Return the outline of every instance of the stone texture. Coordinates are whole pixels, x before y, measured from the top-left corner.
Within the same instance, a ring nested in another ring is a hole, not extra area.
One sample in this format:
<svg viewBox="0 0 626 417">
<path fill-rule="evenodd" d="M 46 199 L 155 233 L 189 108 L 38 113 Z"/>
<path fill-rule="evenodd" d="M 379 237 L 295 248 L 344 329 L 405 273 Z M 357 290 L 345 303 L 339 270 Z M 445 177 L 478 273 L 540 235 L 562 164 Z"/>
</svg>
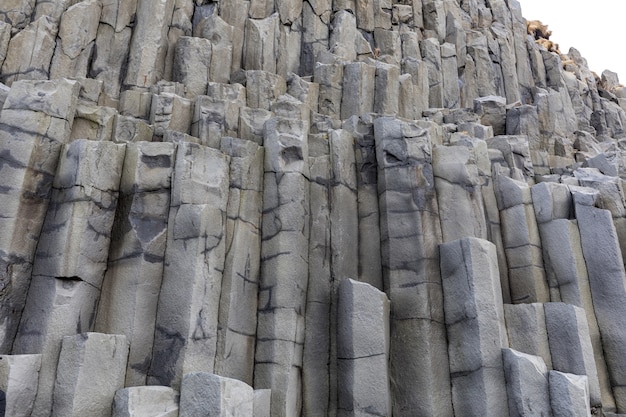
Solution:
<svg viewBox="0 0 626 417">
<path fill-rule="evenodd" d="M 163 271 L 170 200 L 169 196 L 172 172 L 175 159 L 175 147 L 170 143 L 139 142 L 127 145 L 120 186 L 120 207 L 114 224 L 107 270 L 104 279 L 96 323 L 96 330 L 105 333 L 125 335 L 130 343 L 130 349 L 124 386 L 140 386 L 146 384 L 147 373 L 152 354 L 157 306 Z"/>
<path fill-rule="evenodd" d="M 351 280 L 343 280 L 339 287 L 338 330 L 337 350 L 339 398 L 338 415 L 343 416 L 369 415 L 382 416 L 391 416 L 391 402 L 388 365 L 389 353 L 389 301 L 384 293 L 367 284 Z"/>
<path fill-rule="evenodd" d="M 181 388 L 179 417 L 190 417 L 202 415 L 213 416 L 252 416 L 254 403 L 254 390 L 248 385 L 240 381 L 204 372 L 187 373 L 183 378 Z"/>
<path fill-rule="evenodd" d="M 128 351 L 128 341 L 124 335 L 110 335 L 98 333 L 83 333 L 64 337 L 59 358 L 59 366 L 54 388 L 53 416 L 111 416 L 111 405 L 117 390 L 123 387 L 124 376 Z"/>
<path fill-rule="evenodd" d="M 139 386 L 120 389 L 116 391 L 113 401 L 111 417 L 177 417 L 179 409 L 178 404 L 179 396 L 178 392 L 169 387 L 157 386 Z"/>
<path fill-rule="evenodd" d="M 541 357 L 526 354 L 510 349 L 503 349 L 503 360 L 509 403 L 510 416 L 523 416 L 530 415 L 547 416 L 551 415 L 550 396 L 548 381 L 548 370 Z"/>
<path fill-rule="evenodd" d="M 569 416 L 576 417 L 591 416 L 591 411 L 589 405 L 589 390 L 587 377 L 585 376 L 564 373 L 556 371 L 549 371 L 550 397 L 553 415 L 556 417 L 562 417 Z"/>
<path fill-rule="evenodd" d="M 444 297 L 445 319 L 449 343 L 450 371 L 453 404 L 458 413 L 467 413 L 471 415 L 497 416 L 508 415 L 507 396 L 501 349 L 508 347 L 508 339 L 505 328 L 499 277 L 494 245 L 487 241 L 475 238 L 465 238 L 441 245 L 441 269 Z"/>
<path fill-rule="evenodd" d="M 33 355 L 4 355 L 0 356 L 0 388 L 6 395 L 6 407 L 4 411 L 6 415 L 21 417 L 25 417 L 30 415 L 32 411 L 37 390 L 39 373 L 41 365 L 41 355 L 37 354 Z"/>
<path fill-rule="evenodd" d="M 168 224 L 163 276 L 156 318 L 156 328 L 152 359 L 148 373 L 148 383 L 179 387 L 182 376 L 187 372 L 213 371 L 215 358 L 220 294 L 225 258 L 225 229 L 229 182 L 229 157 L 219 151 L 200 145 L 182 142 L 178 145 L 174 167 Z"/>
</svg>

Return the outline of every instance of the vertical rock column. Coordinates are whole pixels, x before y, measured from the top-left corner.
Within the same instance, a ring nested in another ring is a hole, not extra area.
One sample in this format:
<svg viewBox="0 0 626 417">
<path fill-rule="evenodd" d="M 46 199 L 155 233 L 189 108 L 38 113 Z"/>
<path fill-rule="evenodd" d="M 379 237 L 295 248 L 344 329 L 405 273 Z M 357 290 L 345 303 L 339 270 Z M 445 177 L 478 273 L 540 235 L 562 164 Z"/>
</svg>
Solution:
<svg viewBox="0 0 626 417">
<path fill-rule="evenodd" d="M 137 19 L 131 41 L 127 72 L 125 79 L 125 84 L 131 86 L 150 87 L 162 78 L 165 70 L 165 59 L 168 48 L 168 34 L 174 8 L 175 0 L 138 0 L 137 7 Z"/>
<path fill-rule="evenodd" d="M 355 138 L 355 153 L 357 189 L 359 239 L 358 240 L 358 281 L 366 282 L 381 290 L 384 290 L 381 263 L 379 215 L 377 177 L 376 147 L 374 138 L 373 125 L 370 121 L 366 122 L 358 117 L 354 116 L 344 123 L 344 129 L 351 131 Z"/>
<path fill-rule="evenodd" d="M 229 183 L 229 157 L 217 150 L 200 145 L 182 142 L 178 146 L 172 181 L 171 205 L 169 213 L 167 243 L 165 255 L 165 265 L 157 312 L 155 338 L 152 359 L 148 376 L 148 384 L 178 387 L 184 373 L 197 371 L 213 372 L 216 352 L 219 302 L 225 258 L 225 230 Z"/>
<path fill-rule="evenodd" d="M 597 191 L 589 189 L 579 188 L 574 189 L 570 187 L 574 200 L 576 217 L 580 234 L 582 249 L 587 268 L 594 310 L 602 339 L 603 348 L 618 412 L 622 413 L 626 412 L 626 334 L 623 324 L 623 319 L 626 315 L 626 306 L 623 301 L 626 296 L 626 274 L 624 270 L 623 261 L 616 230 L 614 226 L 610 211 L 594 207 Z"/>
<path fill-rule="evenodd" d="M 329 330 L 331 311 L 332 277 L 330 256 L 331 250 L 330 188 L 331 178 L 331 165 L 328 134 L 310 134 L 308 138 L 310 185 L 310 214 L 309 267 L 309 280 L 307 290 L 305 329 L 305 340 L 303 356 L 303 414 L 309 416 L 331 416 L 330 404 L 331 386 L 336 387 L 336 378 L 331 378 L 331 335 Z M 334 393 L 336 398 L 336 388 Z"/>
<path fill-rule="evenodd" d="M 39 372 L 41 365 L 41 355 L 4 355 L 0 356 L 0 388 L 6 395 L 6 402 L 5 415 L 16 417 L 27 417 L 31 414 L 33 407 L 38 385 Z"/>
<path fill-rule="evenodd" d="M 222 376 L 237 379 L 251 385 L 253 381 L 254 355 L 260 267 L 263 163 L 263 148 L 251 141 L 226 137 L 221 140 L 221 150 L 231 157 L 230 172 L 230 185 L 226 229 L 226 254 L 220 302 L 217 349 L 215 373 Z"/>
<path fill-rule="evenodd" d="M 509 280 L 512 303 L 521 303 L 546 302 L 550 301 L 550 294 L 545 275 L 540 237 L 532 201 L 531 191 L 526 183 L 514 180 L 504 175 L 496 175 L 495 182 L 496 196 L 502 224 L 503 240 L 509 271 Z"/>
<path fill-rule="evenodd" d="M 391 416 L 391 399 L 388 364 L 389 360 L 389 302 L 385 294 L 368 284 L 346 279 L 339 286 L 338 302 L 337 351 L 339 400 L 338 407 L 338 416 Z"/>
<path fill-rule="evenodd" d="M 39 379 L 39 387 L 32 416 L 48 416 L 52 406 L 52 391 L 55 379 L 62 337 L 93 330 L 98 300 L 107 262 L 111 234 L 118 198 L 118 192 L 125 150 L 125 146 L 112 143 L 77 140 L 65 146 L 53 184 L 53 191 L 50 206 L 46 216 L 34 263 L 32 280 L 19 329 L 13 348 L 13 354 L 42 353 L 42 366 Z"/>
<path fill-rule="evenodd" d="M 504 314 L 495 246 L 487 241 L 475 238 L 466 238 L 441 245 L 441 270 L 444 293 L 445 321 L 447 329 L 453 404 L 456 415 L 504 416 L 508 415 L 507 396 L 501 349 L 508 347 L 508 339 L 504 322 Z"/>
<path fill-rule="evenodd" d="M 126 368 L 129 345 L 125 336 L 96 333 L 83 333 L 64 337 L 60 354 L 58 373 L 54 388 L 54 396 L 53 417 L 92 417 L 109 416 L 111 412 L 111 407 L 116 391 L 123 387 L 124 376 Z"/>
<path fill-rule="evenodd" d="M 441 235 L 431 158 L 431 143 L 434 139 L 430 131 L 415 124 L 388 117 L 375 119 L 374 128 L 378 166 L 378 184 L 381 225 L 381 249 L 385 289 L 391 301 L 391 345 L 390 349 L 393 404 L 393 414 L 399 416 L 427 415 L 432 416 L 453 416 L 448 375 L 448 362 L 438 250 Z"/>
<path fill-rule="evenodd" d="M 120 201 L 113 230 L 108 266 L 103 284 L 96 324 L 96 331 L 112 334 L 125 334 L 130 344 L 130 349 L 125 386 L 145 386 L 152 353 L 157 307 L 163 272 L 168 218 L 170 206 L 170 186 L 175 156 L 175 149 L 172 143 L 148 142 L 128 143 L 120 187 Z"/>
<path fill-rule="evenodd" d="M 69 138 L 80 87 L 78 83 L 65 80 L 51 81 L 25 81 L 15 82 L 8 95 L 0 117 L 0 207 L 2 214 L 0 222 L 0 352 L 9 353 L 18 327 L 29 286 L 35 251 L 49 202 L 52 184 L 62 146 Z"/>
<path fill-rule="evenodd" d="M 309 174 L 308 163 L 307 124 L 296 119 L 274 118 L 265 123 L 265 166 L 263 199 L 261 284 L 259 296 L 257 338 L 255 359 L 254 386 L 258 388 L 272 388 L 271 414 L 277 416 L 298 416 L 301 408 L 301 372 L 304 337 L 305 311 L 308 280 L 309 208 Z"/>
</svg>

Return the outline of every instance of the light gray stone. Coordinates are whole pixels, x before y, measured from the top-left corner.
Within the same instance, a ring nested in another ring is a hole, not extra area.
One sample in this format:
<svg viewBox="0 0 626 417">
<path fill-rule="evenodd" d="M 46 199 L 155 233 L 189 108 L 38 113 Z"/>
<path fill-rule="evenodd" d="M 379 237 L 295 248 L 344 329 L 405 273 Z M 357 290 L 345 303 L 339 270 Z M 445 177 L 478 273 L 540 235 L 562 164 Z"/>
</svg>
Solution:
<svg viewBox="0 0 626 417">
<path fill-rule="evenodd" d="M 384 284 L 392 306 L 391 345 L 391 369 L 392 391 L 394 396 L 393 413 L 403 416 L 412 416 L 418 414 L 445 416 L 452 415 L 450 384 L 445 372 L 440 371 L 448 368 L 443 309 L 443 297 L 439 275 L 438 245 L 442 240 L 432 168 L 432 144 L 439 142 L 438 131 L 430 124 L 420 125 L 388 117 L 379 117 L 374 122 L 374 133 L 378 166 L 378 181 L 380 216 L 381 250 Z"/>
<path fill-rule="evenodd" d="M 255 389 L 253 395 L 253 400 L 254 404 L 253 417 L 270 417 L 271 397 L 271 389 Z"/>
<path fill-rule="evenodd" d="M 595 365 L 586 317 L 582 308 L 562 303 L 546 303 L 544 307 L 553 368 L 558 371 L 580 375 L 586 375 L 588 379 L 590 403 L 593 407 L 601 404 L 600 390 L 597 372 Z"/>
<path fill-rule="evenodd" d="M 0 169 L 2 188 L 0 228 L 0 279 L 3 283 L 3 293 L 0 297 L 0 313 L 2 317 L 0 329 L 0 352 L 9 352 L 18 327 L 29 286 L 35 252 L 50 200 L 53 180 L 63 144 L 69 141 L 79 90 L 78 83 L 65 80 L 52 81 L 19 81 L 14 83 L 6 99 L 0 118 L 0 146 L 3 150 L 3 163 Z"/>
<path fill-rule="evenodd" d="M 32 355 L 0 355 L 0 389 L 6 394 L 5 414 L 17 417 L 26 417 L 31 414 L 33 407 L 38 385 L 39 373 L 41 365 L 41 355 L 36 354 Z"/>
<path fill-rule="evenodd" d="M 374 90 L 371 85 L 374 85 L 377 68 L 364 62 L 352 62 L 345 64 L 343 71 L 343 87 L 352 93 L 348 94 L 344 94 L 341 103 L 341 119 L 344 120 L 354 115 L 359 116 L 362 114 L 372 112 L 374 108 Z"/>
<path fill-rule="evenodd" d="M 540 357 L 549 369 L 553 369 L 547 330 L 546 327 L 545 314 L 543 304 L 539 303 L 531 303 L 527 304 L 504 304 L 504 310 L 508 337 L 511 348 L 524 353 Z"/>
<path fill-rule="evenodd" d="M 475 238 L 464 238 L 440 245 L 441 269 L 444 297 L 445 319 L 449 344 L 448 349 L 450 360 L 450 376 L 454 409 L 471 415 L 496 416 L 508 415 L 507 396 L 501 349 L 508 347 L 508 338 L 505 327 L 499 276 L 495 246 L 487 241 Z"/>
<path fill-rule="evenodd" d="M 262 179 L 264 157 L 263 149 L 255 143 L 247 140 L 226 137 L 221 140 L 221 150 L 230 156 L 229 193 L 227 209 L 225 262 L 221 288 L 215 371 L 219 375 L 243 381 L 250 385 L 253 381 L 254 359 L 260 267 L 262 202 Z"/>
<path fill-rule="evenodd" d="M 339 395 L 338 416 L 374 415 L 381 416 L 391 416 L 391 399 L 388 364 L 389 360 L 389 301 L 384 293 L 367 284 L 348 279 L 340 283 L 338 299 L 338 330 L 337 350 Z"/>
<path fill-rule="evenodd" d="M 155 339 L 152 359 L 148 375 L 148 383 L 179 387 L 182 376 L 189 372 L 213 372 L 216 350 L 219 302 L 225 257 L 225 230 L 229 183 L 229 157 L 214 149 L 200 145 L 182 142 L 178 144 L 174 169 L 168 225 L 163 277 L 157 313 Z"/>
<path fill-rule="evenodd" d="M 577 375 L 565 373 L 557 371 L 549 371 L 550 399 L 554 417 L 587 417 L 591 415 L 589 403 L 589 389 L 588 380 L 585 375 Z"/>
<path fill-rule="evenodd" d="M 210 71 L 212 59 L 212 45 L 209 39 L 198 37 L 190 37 L 184 36 L 179 38 L 176 44 L 175 51 L 173 69 L 173 80 L 185 84 L 187 92 L 191 97 L 206 94 L 208 84 L 210 76 Z"/>
<path fill-rule="evenodd" d="M 307 132 L 308 126 L 300 120 L 273 118 L 266 122 L 264 142 L 265 150 L 261 260 L 261 276 L 259 296 L 257 338 L 255 361 L 254 384 L 255 388 L 272 388 L 272 415 L 297 415 L 301 401 L 301 372 L 304 336 L 306 297 L 308 281 L 308 260 L 306 256 L 291 256 L 295 253 L 308 254 L 309 230 L 309 183 Z"/>
<path fill-rule="evenodd" d="M 178 400 L 179 402 L 179 393 L 171 388 L 162 386 L 136 386 L 117 390 L 114 397 L 112 407 L 112 417 L 178 417 L 179 413 Z"/>
<path fill-rule="evenodd" d="M 246 22 L 245 31 L 246 35 L 243 53 L 243 60 L 242 65 L 245 70 L 260 70 L 272 73 L 276 73 L 276 58 L 275 54 L 279 35 L 279 26 L 280 22 L 279 15 L 276 13 L 270 16 L 266 16 L 262 19 L 248 19 Z"/>
<path fill-rule="evenodd" d="M 548 369 L 543 361 L 541 357 L 525 354 L 512 349 L 503 349 L 503 360 L 507 389 L 509 408 L 511 416 L 526 416 L 530 415 L 545 416 L 550 416 L 551 412 L 550 395 L 548 381 Z"/>
<path fill-rule="evenodd" d="M 182 382 L 180 396 L 180 404 L 179 417 L 193 417 L 202 415 L 213 416 L 253 416 L 254 392 L 253 388 L 241 381 L 204 372 L 185 373 Z"/>
<path fill-rule="evenodd" d="M 158 298 L 163 273 L 168 217 L 170 206 L 170 186 L 175 157 L 175 147 L 172 143 L 138 142 L 127 145 L 120 186 L 120 201 L 112 236 L 107 270 L 104 278 L 96 322 L 96 330 L 103 333 L 124 334 L 130 343 L 130 349 L 125 381 L 127 387 L 145 385 L 152 354 Z"/>
<path fill-rule="evenodd" d="M 132 86 L 150 87 L 163 77 L 165 69 L 165 58 L 168 47 L 168 31 L 174 9 L 175 0 L 138 0 L 137 7 L 137 19 L 131 40 L 127 73 L 125 79 L 125 84 Z"/>
<path fill-rule="evenodd" d="M 57 24 L 48 16 L 45 16 L 33 21 L 25 28 L 11 38 L 1 70 L 0 82 L 4 83 L 10 86 L 14 81 L 25 79 L 44 80 L 49 78 L 49 69 L 55 47 L 55 38 L 57 34 L 58 28 Z"/>
<path fill-rule="evenodd" d="M 129 344 L 125 336 L 96 333 L 83 333 L 73 336 L 64 336 L 59 358 L 59 365 L 56 380 L 54 384 L 54 402 L 51 416 L 86 417 L 103 417 L 111 415 L 111 407 L 116 391 L 123 387 L 124 374 L 126 369 Z"/>
<path fill-rule="evenodd" d="M 101 0 L 86 0 L 72 6 L 62 14 L 58 31 L 55 52 L 50 65 L 50 79 L 69 77 L 83 77 L 87 76 L 89 61 L 94 46 L 103 6 Z"/>
</svg>

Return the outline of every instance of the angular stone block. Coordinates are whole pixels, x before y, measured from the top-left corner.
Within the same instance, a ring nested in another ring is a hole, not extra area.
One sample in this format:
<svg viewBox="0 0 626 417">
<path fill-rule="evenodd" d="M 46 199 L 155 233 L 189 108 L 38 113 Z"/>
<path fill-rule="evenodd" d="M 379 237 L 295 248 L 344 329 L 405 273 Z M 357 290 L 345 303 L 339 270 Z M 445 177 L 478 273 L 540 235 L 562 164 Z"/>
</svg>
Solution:
<svg viewBox="0 0 626 417">
<path fill-rule="evenodd" d="M 0 389 L 5 393 L 6 397 L 5 410 L 4 408 L 5 415 L 17 417 L 25 417 L 30 416 L 33 407 L 38 385 L 39 373 L 41 365 L 41 355 L 37 354 L 35 355 L 4 355 L 0 356 Z"/>
<path fill-rule="evenodd" d="M 517 351 L 541 357 L 543 361 L 549 369 L 553 369 L 547 330 L 546 325 L 544 307 L 542 303 L 532 303 L 528 304 L 505 304 L 504 309 L 507 331 L 510 347 Z"/>
<path fill-rule="evenodd" d="M 340 284 L 338 298 L 337 338 L 338 384 L 339 389 L 338 408 L 338 416 L 376 415 L 383 416 L 391 416 L 391 395 L 389 381 L 389 301 L 384 293 L 367 284 L 348 279 Z"/>
<path fill-rule="evenodd" d="M 96 333 L 83 333 L 64 337 L 60 353 L 58 371 L 54 386 L 54 401 L 52 411 L 52 416 L 57 417 L 65 416 L 70 417 L 103 417 L 111 415 L 111 407 L 116 391 L 123 387 L 126 368 L 129 344 L 125 336 Z"/>
<path fill-rule="evenodd" d="M 154 94 L 151 101 L 150 116 L 150 122 L 154 125 L 154 135 L 163 136 L 166 130 L 173 130 L 185 133 L 189 133 L 192 122 L 193 106 L 193 102 L 178 95 L 173 93 L 166 92 L 159 94 Z"/>
<path fill-rule="evenodd" d="M 591 405 L 595 406 L 601 404 L 600 390 L 597 372 L 593 356 L 593 350 L 589 334 L 589 329 L 584 311 L 578 307 L 562 303 L 546 303 L 544 306 L 546 318 L 546 328 L 547 328 L 553 367 L 557 371 L 587 376 Z"/>
<path fill-rule="evenodd" d="M 49 68 L 55 48 L 55 39 L 58 28 L 57 24 L 49 16 L 43 16 L 31 22 L 28 26 L 12 37 L 8 45 L 7 53 L 1 68 L 0 82 L 9 85 L 18 80 L 24 79 L 43 80 L 48 79 L 49 75 Z"/>
<path fill-rule="evenodd" d="M 156 386 L 138 386 L 117 390 L 113 400 L 111 417 L 178 417 L 179 413 L 179 393 L 170 387 Z"/>
<path fill-rule="evenodd" d="M 50 65 L 50 79 L 86 77 L 89 69 L 88 65 L 98 30 L 103 4 L 98 0 L 87 0 L 71 6 L 62 14 L 58 31 L 55 52 Z"/>
<path fill-rule="evenodd" d="M 223 136 L 237 136 L 239 117 L 239 108 L 242 103 L 235 101 L 218 99 L 208 96 L 200 95 L 196 98 L 191 126 L 191 134 L 200 139 L 200 143 L 211 148 L 219 149 L 221 140 Z"/>
<path fill-rule="evenodd" d="M 271 73 L 276 73 L 276 49 L 278 41 L 280 17 L 276 13 L 272 15 L 259 20 L 255 19 L 247 19 L 245 27 L 245 38 L 242 67 L 246 70 L 258 70 L 267 71 Z"/>
<path fill-rule="evenodd" d="M 495 246 L 487 241 L 475 238 L 465 238 L 440 245 L 441 271 L 444 295 L 445 320 L 447 329 L 452 391 L 452 399 L 455 410 L 462 410 L 469 415 L 498 416 L 509 415 L 501 349 L 508 348 L 508 339 L 505 327 L 499 276 Z"/>
<path fill-rule="evenodd" d="M 336 63 L 327 63 L 317 62 L 314 69 L 314 81 L 319 84 L 319 113 L 333 117 L 341 114 L 341 106 L 343 94 L 343 89 L 342 85 L 343 77 L 343 65 Z"/>
<path fill-rule="evenodd" d="M 557 371 L 549 371 L 550 399 L 553 415 L 556 417 L 587 417 L 591 415 L 589 403 L 589 389 L 587 377 L 584 375 L 579 375 L 564 373 Z"/>
<path fill-rule="evenodd" d="M 163 78 L 165 67 L 165 59 L 168 47 L 168 34 L 176 0 L 138 0 L 137 7 L 137 19 L 133 32 L 129 55 L 128 66 L 125 79 L 125 84 L 132 86 L 150 87 Z"/>
<path fill-rule="evenodd" d="M 532 415 L 545 416 L 549 416 L 551 412 L 550 395 L 548 380 L 548 369 L 543 361 L 541 357 L 525 354 L 512 349 L 503 349 L 503 361 L 507 388 L 510 416 L 527 416 Z"/>
<path fill-rule="evenodd" d="M 206 94 L 207 87 L 209 80 L 209 74 L 212 58 L 212 45 L 209 39 L 183 36 L 178 39 L 174 56 L 173 75 L 173 81 L 184 83 L 188 93 L 191 97 Z"/>
<path fill-rule="evenodd" d="M 183 377 L 180 394 L 180 404 L 179 417 L 193 417 L 202 415 L 223 417 L 230 416 L 253 416 L 254 392 L 252 387 L 240 381 L 204 372 L 187 373 Z"/>
<path fill-rule="evenodd" d="M 287 87 L 285 78 L 267 71 L 254 71 L 246 71 L 246 85 L 247 103 L 248 107 L 270 110 L 272 103 L 280 96 L 286 93 Z"/>
</svg>

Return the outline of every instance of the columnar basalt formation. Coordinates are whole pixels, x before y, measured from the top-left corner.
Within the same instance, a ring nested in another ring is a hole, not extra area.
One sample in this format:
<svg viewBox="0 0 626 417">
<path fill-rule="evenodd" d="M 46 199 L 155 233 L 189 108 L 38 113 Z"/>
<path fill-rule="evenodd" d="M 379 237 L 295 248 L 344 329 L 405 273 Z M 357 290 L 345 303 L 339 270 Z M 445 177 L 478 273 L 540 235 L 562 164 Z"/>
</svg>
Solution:
<svg viewBox="0 0 626 417">
<path fill-rule="evenodd" d="M 0 383 L 10 416 L 123 416 L 230 415 L 263 417 L 414 416 L 626 416 L 626 130 L 626 90 L 611 70 L 595 75 L 577 50 L 561 51 L 542 22 L 526 22 L 517 0 L 5 0 L 0 3 Z"/>
</svg>

